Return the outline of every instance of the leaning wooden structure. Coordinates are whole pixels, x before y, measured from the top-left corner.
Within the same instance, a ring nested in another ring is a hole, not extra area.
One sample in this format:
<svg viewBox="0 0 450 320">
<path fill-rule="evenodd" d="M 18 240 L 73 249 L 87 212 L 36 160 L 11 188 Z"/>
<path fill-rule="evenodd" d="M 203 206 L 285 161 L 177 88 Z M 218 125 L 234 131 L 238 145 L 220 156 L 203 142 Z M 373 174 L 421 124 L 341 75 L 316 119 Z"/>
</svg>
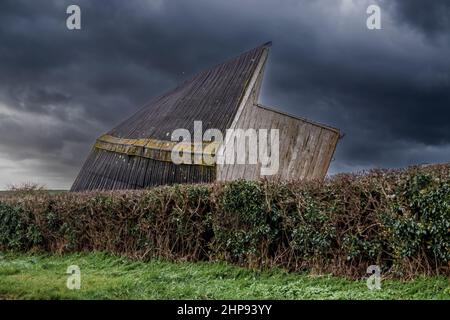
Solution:
<svg viewBox="0 0 450 320">
<path fill-rule="evenodd" d="M 269 49 L 271 43 L 266 43 L 235 58 L 200 73 L 171 91 L 154 99 L 138 112 L 109 132 L 98 138 L 72 187 L 72 191 L 123 189 L 137 189 L 158 185 L 178 183 L 194 183 L 243 179 L 256 180 L 261 178 L 261 164 L 175 164 L 171 159 L 171 152 L 178 142 L 171 141 L 171 134 L 175 129 L 184 128 L 193 133 L 195 121 L 202 121 L 204 131 L 210 128 L 216 128 L 225 134 L 226 130 L 231 128 L 278 129 L 280 138 L 279 153 L 279 169 L 276 174 L 267 177 L 271 179 L 293 180 L 302 179 L 324 179 L 340 136 L 339 130 L 331 127 L 319 124 L 260 105 L 258 99 Z"/>
</svg>

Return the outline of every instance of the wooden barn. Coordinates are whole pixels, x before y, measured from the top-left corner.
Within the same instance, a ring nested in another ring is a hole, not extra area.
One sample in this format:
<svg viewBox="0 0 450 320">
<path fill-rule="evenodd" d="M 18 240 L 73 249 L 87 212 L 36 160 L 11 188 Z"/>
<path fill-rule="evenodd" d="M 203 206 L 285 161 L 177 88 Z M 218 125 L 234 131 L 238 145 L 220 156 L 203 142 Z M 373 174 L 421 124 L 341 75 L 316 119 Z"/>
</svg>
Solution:
<svg viewBox="0 0 450 320">
<path fill-rule="evenodd" d="M 272 179 L 290 180 L 299 179 L 324 179 L 340 136 L 339 130 L 288 114 L 259 104 L 258 99 L 269 50 L 271 43 L 266 43 L 224 63 L 202 72 L 170 91 L 154 99 L 132 116 L 107 133 L 98 138 L 73 185 L 71 191 L 122 189 L 137 189 L 158 185 L 178 183 L 194 183 L 243 179 L 256 180 L 262 178 L 261 164 L 234 164 L 210 163 L 176 164 L 172 161 L 171 152 L 178 142 L 171 139 L 171 135 L 175 129 L 184 128 L 194 135 L 194 121 L 201 121 L 203 125 L 202 130 L 214 128 L 224 133 L 229 129 L 279 129 L 279 168 L 276 174 L 264 177 Z M 230 143 L 226 141 L 214 149 L 217 154 L 223 153 Z"/>
</svg>

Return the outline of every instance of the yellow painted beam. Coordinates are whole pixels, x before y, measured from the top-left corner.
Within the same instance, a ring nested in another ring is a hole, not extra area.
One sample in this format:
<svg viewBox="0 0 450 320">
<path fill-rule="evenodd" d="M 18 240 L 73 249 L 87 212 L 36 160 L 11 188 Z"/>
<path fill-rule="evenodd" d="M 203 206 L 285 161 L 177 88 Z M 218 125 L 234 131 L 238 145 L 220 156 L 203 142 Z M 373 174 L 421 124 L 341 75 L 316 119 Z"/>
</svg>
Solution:
<svg viewBox="0 0 450 320">
<path fill-rule="evenodd" d="M 98 138 L 94 146 L 95 148 L 128 155 L 131 156 L 138 156 L 152 159 L 162 161 L 172 162 L 171 155 L 172 151 L 184 152 L 188 152 L 192 158 L 199 154 L 192 151 L 202 148 L 203 152 L 200 154 L 213 157 L 220 146 L 220 144 L 216 142 L 193 143 L 168 141 L 153 139 L 127 139 L 114 137 L 114 136 L 105 134 Z M 202 161 L 200 165 L 209 166 L 215 166 L 215 164 L 208 164 Z"/>
</svg>

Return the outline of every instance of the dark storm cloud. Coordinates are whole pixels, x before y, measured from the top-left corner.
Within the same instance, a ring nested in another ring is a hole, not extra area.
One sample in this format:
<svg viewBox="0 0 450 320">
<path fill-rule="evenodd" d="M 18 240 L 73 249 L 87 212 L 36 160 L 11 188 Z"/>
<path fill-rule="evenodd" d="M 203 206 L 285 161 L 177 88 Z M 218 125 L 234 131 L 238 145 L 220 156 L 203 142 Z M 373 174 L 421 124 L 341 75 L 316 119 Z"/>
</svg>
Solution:
<svg viewBox="0 0 450 320">
<path fill-rule="evenodd" d="M 396 1 L 395 4 L 398 17 L 417 29 L 430 35 L 434 35 L 439 33 L 443 33 L 447 36 L 450 29 L 450 1 L 446 0 L 435 0 L 431 1 L 415 0 L 409 0 L 405 1 Z"/>
<path fill-rule="evenodd" d="M 206 0 L 172 1 L 168 0 L 102 1 L 6 0 L 0 2 L 0 166 L 5 178 L 12 161 L 20 161 L 20 166 L 30 169 L 14 176 L 18 178 L 35 174 L 50 185 L 69 186 L 96 137 L 130 115 L 149 99 L 164 92 L 195 73 L 269 40 L 274 41 L 267 70 L 261 102 L 338 127 L 347 135 L 341 142 L 332 166 L 332 172 L 378 167 L 394 167 L 424 162 L 445 161 L 450 157 L 450 132 L 447 121 L 450 117 L 450 45 L 447 1 L 431 1 L 424 10 L 422 1 L 296 1 L 242 0 L 216 1 Z M 383 30 L 370 31 L 365 27 L 367 5 L 376 2 L 382 7 Z M 82 31 L 69 31 L 65 26 L 67 5 L 76 3 L 82 9 Z"/>
</svg>

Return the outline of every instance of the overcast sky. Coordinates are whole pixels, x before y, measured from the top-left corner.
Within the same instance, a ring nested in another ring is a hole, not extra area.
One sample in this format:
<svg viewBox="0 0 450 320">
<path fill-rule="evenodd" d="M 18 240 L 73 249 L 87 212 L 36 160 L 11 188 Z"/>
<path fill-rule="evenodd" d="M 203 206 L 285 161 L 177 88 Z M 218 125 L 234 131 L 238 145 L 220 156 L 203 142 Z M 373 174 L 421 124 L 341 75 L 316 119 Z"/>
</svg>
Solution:
<svg viewBox="0 0 450 320">
<path fill-rule="evenodd" d="M 270 0 L 130 0 L 88 1 L 70 0 L 0 0 L 0 188 L 30 180 L 52 188 L 69 188 L 96 138 L 132 114 L 151 98 L 164 92 L 197 72 L 223 61 L 269 40 L 273 41 L 260 100 L 264 104 L 304 117 L 340 128 L 346 136 L 340 141 L 329 174 L 375 168 L 401 167 L 416 164 L 450 161 L 450 0 L 423 1 L 419 0 L 386 1 L 366 0 Z M 368 4 L 378 4 L 382 11 L 382 30 L 369 30 L 366 26 Z M 81 9 L 81 30 L 71 31 L 66 28 L 66 7 L 77 3 Z"/>
</svg>

